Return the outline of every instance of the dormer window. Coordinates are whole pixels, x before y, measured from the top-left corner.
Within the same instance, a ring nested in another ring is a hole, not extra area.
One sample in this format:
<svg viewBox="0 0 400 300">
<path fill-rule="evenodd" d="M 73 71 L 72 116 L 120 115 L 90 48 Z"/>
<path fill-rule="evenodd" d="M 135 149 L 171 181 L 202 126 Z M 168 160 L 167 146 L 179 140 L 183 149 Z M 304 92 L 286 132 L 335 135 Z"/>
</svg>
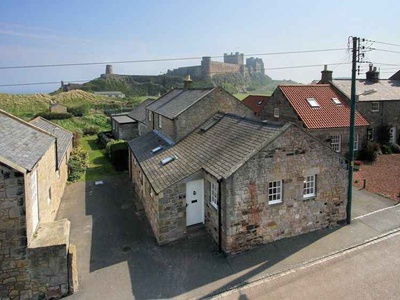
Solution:
<svg viewBox="0 0 400 300">
<path fill-rule="evenodd" d="M 169 156 L 165 158 L 160 162 L 162 166 L 164 166 L 176 159 L 176 156 Z"/>
<path fill-rule="evenodd" d="M 312 108 L 319 108 L 320 106 L 316 100 L 314 100 L 316 99 L 311 97 L 306 99 L 309 104 Z"/>
<path fill-rule="evenodd" d="M 341 103 L 339 99 L 337 98 L 332 98 L 332 102 L 333 100 L 334 104 L 339 105 L 341 105 Z"/>
<path fill-rule="evenodd" d="M 161 146 L 159 146 L 157 147 L 153 149 L 152 148 L 152 152 L 153 154 L 158 152 L 164 148 Z"/>
</svg>

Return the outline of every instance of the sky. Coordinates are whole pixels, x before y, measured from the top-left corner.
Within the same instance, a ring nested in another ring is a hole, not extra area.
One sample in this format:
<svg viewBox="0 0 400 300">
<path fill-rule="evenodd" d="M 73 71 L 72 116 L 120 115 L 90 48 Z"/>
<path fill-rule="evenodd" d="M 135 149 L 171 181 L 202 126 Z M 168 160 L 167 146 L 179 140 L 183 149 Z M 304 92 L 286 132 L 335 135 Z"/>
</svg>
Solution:
<svg viewBox="0 0 400 300">
<path fill-rule="evenodd" d="M 323 49 L 347 49 L 349 35 L 385 43 L 400 44 L 400 36 L 398 31 L 398 12 L 400 8 L 400 1 L 335 1 L 215 0 L 166 0 L 73 0 L 65 1 L 43 0 L 0 0 L 0 93 L 26 93 L 49 92 L 56 90 L 60 84 L 8 87 L 1 87 L 8 84 L 91 80 L 104 73 L 105 65 L 77 66 L 46 68 L 3 69 L 1 67 L 66 63 L 97 62 L 212 56 L 221 56 L 225 53 L 240 52 L 247 57 L 252 54 Z M 346 50 L 312 53 L 257 56 L 263 59 L 267 75 L 274 79 L 291 79 L 300 83 L 308 83 L 319 78 L 324 64 L 328 64 L 335 77 L 351 77 L 351 64 L 331 65 L 335 63 L 350 63 L 350 53 Z M 114 74 L 164 74 L 167 70 L 183 66 L 200 64 L 200 59 L 179 61 L 168 61 L 148 63 L 113 64 Z M 379 50 L 400 51 L 400 47 L 378 43 L 374 43 L 370 46 L 377 49 L 366 53 L 366 60 L 373 62 L 381 71 L 381 78 L 388 78 L 400 68 L 400 53 L 384 52 Z M 319 66 L 315 67 L 277 70 L 267 70 L 273 68 L 314 64 Z M 360 78 L 364 77 L 369 64 L 362 64 Z M 223 58 L 215 58 L 218 62 Z"/>
</svg>

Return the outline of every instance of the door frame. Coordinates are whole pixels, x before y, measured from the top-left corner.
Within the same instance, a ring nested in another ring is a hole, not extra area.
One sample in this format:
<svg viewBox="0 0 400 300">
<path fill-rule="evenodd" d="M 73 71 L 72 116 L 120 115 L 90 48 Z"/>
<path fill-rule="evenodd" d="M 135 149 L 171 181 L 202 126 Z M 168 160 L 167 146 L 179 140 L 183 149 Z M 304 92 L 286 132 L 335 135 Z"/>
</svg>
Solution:
<svg viewBox="0 0 400 300">
<path fill-rule="evenodd" d="M 205 212 L 204 205 L 205 205 L 204 200 L 205 195 L 204 190 L 204 179 L 196 179 L 198 180 L 194 180 L 187 182 L 186 183 L 186 226 L 190 226 L 202 223 L 203 225 L 205 221 L 204 210 Z M 189 205 L 188 203 L 189 199 L 188 186 L 189 185 L 197 182 L 201 188 L 201 196 L 199 200 L 201 209 L 200 210 L 199 215 L 201 212 L 201 221 L 197 223 L 195 223 L 188 225 L 188 209 Z"/>
</svg>

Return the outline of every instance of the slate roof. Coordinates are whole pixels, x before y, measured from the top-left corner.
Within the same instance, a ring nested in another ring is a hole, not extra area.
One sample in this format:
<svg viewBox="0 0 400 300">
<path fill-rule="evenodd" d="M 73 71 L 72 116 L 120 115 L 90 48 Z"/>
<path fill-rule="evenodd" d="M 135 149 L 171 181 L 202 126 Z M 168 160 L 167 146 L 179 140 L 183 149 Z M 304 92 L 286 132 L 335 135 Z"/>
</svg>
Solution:
<svg viewBox="0 0 400 300">
<path fill-rule="evenodd" d="M 366 95 L 359 95 L 359 102 L 375 101 L 379 101 L 400 100 L 400 80 L 379 80 L 379 82 L 375 83 L 368 80 L 356 80 L 356 94 L 360 94 L 365 91 L 375 89 L 376 92 Z M 335 87 L 346 95 L 350 100 L 351 92 L 351 80 L 344 80 L 336 79 L 331 82 Z"/>
<path fill-rule="evenodd" d="M 307 128 L 312 129 L 332 128 L 349 127 L 350 121 L 350 108 L 344 99 L 328 84 L 318 84 L 316 85 L 279 85 L 279 88 Z M 356 111 L 355 126 L 367 126 L 370 124 Z M 314 108 L 308 103 L 307 98 L 313 98 L 316 100 L 320 107 Z M 342 103 L 339 105 L 335 104 L 331 98 L 336 98 Z"/>
<path fill-rule="evenodd" d="M 128 116 L 135 120 L 136 120 L 139 122 L 144 122 L 146 119 L 146 107 L 153 103 L 153 102 L 157 100 L 148 98 L 141 103 L 128 113 Z"/>
<path fill-rule="evenodd" d="M 173 119 L 193 105 L 200 100 L 205 96 L 215 89 L 190 89 L 186 90 L 182 89 L 175 89 L 169 92 L 162 96 L 156 101 L 146 107 L 148 109 L 156 113 L 166 117 L 170 119 Z"/>
<path fill-rule="evenodd" d="M 29 171 L 33 169 L 36 164 L 55 141 L 55 137 L 47 133 L 20 119 L 0 110 L 0 156 L 17 165 Z"/>
<path fill-rule="evenodd" d="M 251 109 L 257 114 L 261 112 L 261 111 L 267 103 L 267 102 L 270 97 L 271 96 L 252 95 L 250 95 L 243 99 L 242 102 Z"/>
<path fill-rule="evenodd" d="M 58 166 L 60 166 L 69 146 L 72 144 L 73 134 L 69 131 L 41 117 L 37 117 L 29 122 L 31 124 L 37 127 L 42 129 L 51 134 L 57 138 L 57 150 Z"/>
<path fill-rule="evenodd" d="M 139 162 L 142 169 L 157 194 L 171 185 L 178 182 L 199 170 L 203 169 L 218 179 L 227 178 L 264 146 L 288 128 L 290 124 L 284 126 L 267 124 L 260 121 L 251 120 L 230 114 L 217 114 L 185 138 L 176 144 L 171 146 L 165 145 L 165 149 L 153 155 L 150 151 L 163 141 L 154 142 L 155 133 L 151 132 L 129 142 L 130 148 Z M 170 156 L 176 156 L 175 160 L 161 167 L 161 160 Z M 209 124 L 214 126 L 204 132 L 201 128 Z"/>
<path fill-rule="evenodd" d="M 115 115 L 110 117 L 115 121 L 120 124 L 134 123 L 137 121 L 131 118 L 127 115 Z"/>
</svg>

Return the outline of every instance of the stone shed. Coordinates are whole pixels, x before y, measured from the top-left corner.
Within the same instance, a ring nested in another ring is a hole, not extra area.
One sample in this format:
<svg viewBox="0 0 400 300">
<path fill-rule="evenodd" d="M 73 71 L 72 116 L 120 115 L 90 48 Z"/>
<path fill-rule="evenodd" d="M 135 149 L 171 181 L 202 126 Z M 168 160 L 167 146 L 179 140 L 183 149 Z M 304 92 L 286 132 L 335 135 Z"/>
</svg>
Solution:
<svg viewBox="0 0 400 300">
<path fill-rule="evenodd" d="M 253 120 L 233 114 L 217 113 L 182 140 L 175 144 L 155 132 L 151 132 L 130 142 L 130 174 L 136 192 L 142 199 L 146 213 L 159 244 L 165 244 L 180 238 L 185 237 L 190 226 L 204 226 L 221 250 L 227 253 L 235 254 L 275 240 L 294 236 L 341 223 L 346 218 L 347 192 L 346 186 L 347 172 L 341 156 L 317 139 L 296 125 L 291 123 L 284 125 Z"/>
<path fill-rule="evenodd" d="M 0 299 L 33 299 L 59 297 L 66 295 L 69 289 L 68 257 L 70 222 L 66 219 L 54 221 L 56 216 L 65 185 L 67 171 L 66 162 L 72 142 L 72 134 L 64 130 L 56 130 L 57 126 L 47 121 L 40 119 L 32 120 L 33 125 L 0 110 Z"/>
<path fill-rule="evenodd" d="M 138 128 L 137 121 L 132 119 L 126 114 L 122 114 L 124 115 L 111 115 L 112 133 L 113 137 L 117 140 L 130 140 L 138 135 Z"/>
</svg>

